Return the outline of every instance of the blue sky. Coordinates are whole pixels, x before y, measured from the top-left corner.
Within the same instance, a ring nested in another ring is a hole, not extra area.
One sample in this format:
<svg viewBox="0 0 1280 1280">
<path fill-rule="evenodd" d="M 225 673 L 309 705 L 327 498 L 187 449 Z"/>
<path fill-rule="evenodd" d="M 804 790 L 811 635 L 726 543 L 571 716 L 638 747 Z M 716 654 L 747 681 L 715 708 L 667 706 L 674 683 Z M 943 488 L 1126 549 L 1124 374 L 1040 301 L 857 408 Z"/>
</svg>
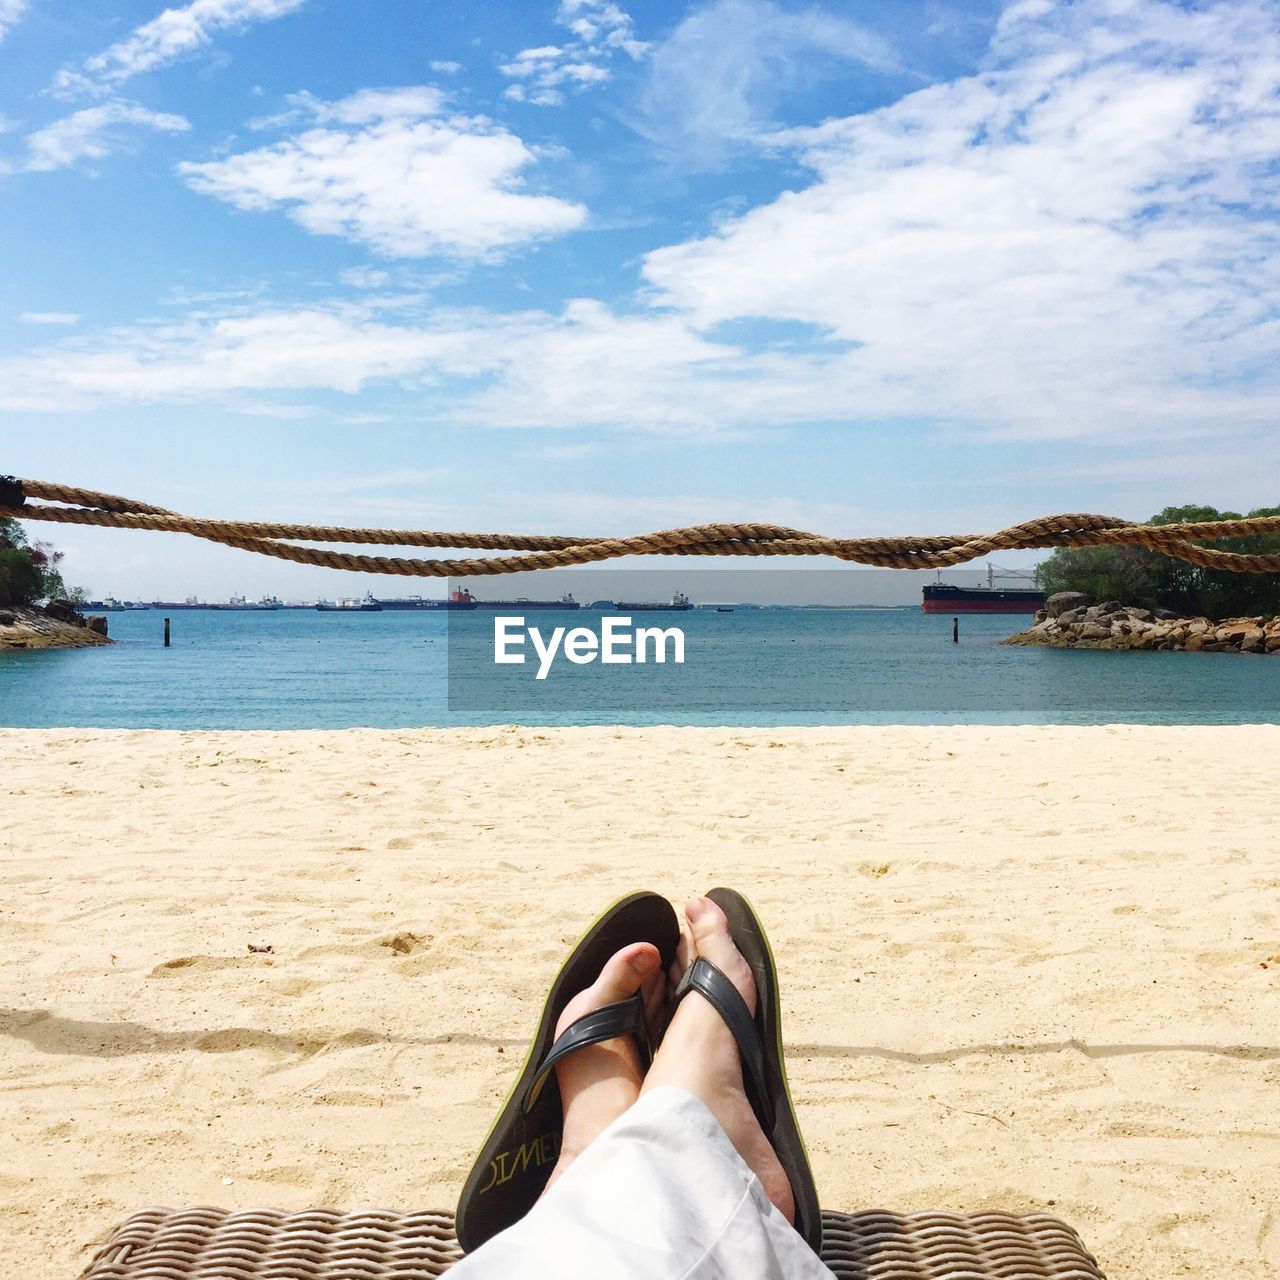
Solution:
<svg viewBox="0 0 1280 1280">
<path fill-rule="evenodd" d="M 201 0 L 180 4 L 0 0 L 0 470 L 125 493 L 194 513 L 454 528 L 608 532 L 732 518 L 774 520 L 831 533 L 976 532 L 1052 511 L 1091 510 L 1142 518 L 1170 502 L 1202 501 L 1238 509 L 1280 501 L 1280 229 L 1280 5 L 1126 0 L 841 4 L 722 0 L 693 4 L 544 0 L 468 5 L 441 0 Z M 365 584 L 162 536 L 58 529 L 72 580 L 119 594 L 336 593 Z"/>
</svg>

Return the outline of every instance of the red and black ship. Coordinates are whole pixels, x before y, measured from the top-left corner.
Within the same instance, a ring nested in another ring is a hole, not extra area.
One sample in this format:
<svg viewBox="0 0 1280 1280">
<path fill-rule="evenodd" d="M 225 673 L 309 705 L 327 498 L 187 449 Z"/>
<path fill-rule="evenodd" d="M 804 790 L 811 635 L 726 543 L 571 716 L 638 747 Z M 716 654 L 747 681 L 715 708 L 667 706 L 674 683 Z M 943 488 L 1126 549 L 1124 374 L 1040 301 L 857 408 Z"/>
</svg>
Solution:
<svg viewBox="0 0 1280 1280">
<path fill-rule="evenodd" d="M 922 611 L 928 614 L 1032 614 L 1045 606 L 1045 593 L 1037 589 L 1011 588 L 995 588 L 995 571 L 988 566 L 988 584 L 984 587 L 963 587 L 939 582 L 923 586 Z"/>
</svg>

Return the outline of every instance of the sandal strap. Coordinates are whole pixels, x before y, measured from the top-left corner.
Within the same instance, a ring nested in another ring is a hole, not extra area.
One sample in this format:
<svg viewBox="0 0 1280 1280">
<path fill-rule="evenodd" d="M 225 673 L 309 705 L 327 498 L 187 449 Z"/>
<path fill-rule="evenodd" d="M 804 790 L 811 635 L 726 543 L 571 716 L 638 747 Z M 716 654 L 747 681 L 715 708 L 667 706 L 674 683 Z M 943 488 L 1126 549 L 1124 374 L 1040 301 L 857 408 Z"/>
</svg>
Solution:
<svg viewBox="0 0 1280 1280">
<path fill-rule="evenodd" d="M 674 993 L 673 1002 L 677 1005 L 690 991 L 698 991 L 719 1014 L 734 1037 L 743 1066 L 744 1085 L 755 1115 L 767 1133 L 772 1131 L 774 1123 L 774 1109 L 766 1083 L 764 1050 L 759 1029 L 746 1003 L 732 981 L 713 962 L 698 956 L 685 972 Z"/>
<path fill-rule="evenodd" d="M 557 1062 L 575 1051 L 623 1036 L 631 1036 L 639 1049 L 642 1069 L 647 1071 L 651 1058 L 651 1047 L 643 995 L 638 991 L 625 1000 L 608 1005 L 584 1015 L 571 1024 L 556 1040 L 543 1058 L 530 1082 L 524 1105 L 526 1113 L 532 1109 L 547 1078 Z"/>
</svg>

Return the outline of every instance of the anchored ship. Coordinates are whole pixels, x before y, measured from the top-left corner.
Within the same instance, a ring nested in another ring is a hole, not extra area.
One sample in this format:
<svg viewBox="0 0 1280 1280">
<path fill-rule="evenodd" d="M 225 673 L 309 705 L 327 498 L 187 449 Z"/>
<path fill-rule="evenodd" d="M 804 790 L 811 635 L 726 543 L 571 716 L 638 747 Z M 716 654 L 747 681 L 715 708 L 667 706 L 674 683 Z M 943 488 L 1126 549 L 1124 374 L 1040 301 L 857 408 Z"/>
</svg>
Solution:
<svg viewBox="0 0 1280 1280">
<path fill-rule="evenodd" d="M 986 587 L 964 587 L 942 583 L 940 573 L 938 582 L 923 586 L 922 612 L 930 614 L 1033 614 L 1045 605 L 1045 593 L 1039 589 L 995 588 L 996 571 L 988 564 Z M 1024 578 L 1030 575 L 1010 571 L 998 576 Z"/>
<path fill-rule="evenodd" d="M 668 602 L 654 601 L 615 601 L 611 607 L 619 611 L 632 612 L 671 611 L 689 611 L 694 607 L 685 593 L 676 590 Z"/>
<path fill-rule="evenodd" d="M 373 597 L 371 593 L 367 593 L 363 599 L 357 600 L 349 598 L 340 600 L 336 603 L 328 600 L 319 600 L 315 606 L 316 611 L 355 613 L 382 611 L 383 605 Z"/>
<path fill-rule="evenodd" d="M 424 598 L 419 596 L 388 598 L 382 598 L 377 601 L 384 609 L 406 611 L 472 610 L 477 607 L 475 598 L 464 589 L 453 591 L 448 598 Z"/>
<path fill-rule="evenodd" d="M 572 594 L 566 593 L 556 600 L 536 600 L 523 597 L 501 600 L 483 600 L 475 598 L 465 587 L 453 593 L 453 598 L 467 602 L 453 607 L 467 607 L 485 610 L 494 610 L 499 609 L 525 612 L 533 610 L 576 610 L 582 607 Z"/>
</svg>

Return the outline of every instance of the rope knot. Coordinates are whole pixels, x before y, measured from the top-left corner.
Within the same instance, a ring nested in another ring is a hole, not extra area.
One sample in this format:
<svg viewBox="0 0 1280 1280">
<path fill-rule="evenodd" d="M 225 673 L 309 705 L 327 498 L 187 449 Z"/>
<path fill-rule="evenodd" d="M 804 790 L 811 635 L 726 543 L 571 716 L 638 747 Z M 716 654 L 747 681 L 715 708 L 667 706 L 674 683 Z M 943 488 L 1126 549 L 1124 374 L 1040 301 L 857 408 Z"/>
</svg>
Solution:
<svg viewBox="0 0 1280 1280">
<path fill-rule="evenodd" d="M 22 481 L 15 476 L 0 476 L 0 506 L 14 508 L 23 507 L 25 500 L 25 495 Z"/>
</svg>

